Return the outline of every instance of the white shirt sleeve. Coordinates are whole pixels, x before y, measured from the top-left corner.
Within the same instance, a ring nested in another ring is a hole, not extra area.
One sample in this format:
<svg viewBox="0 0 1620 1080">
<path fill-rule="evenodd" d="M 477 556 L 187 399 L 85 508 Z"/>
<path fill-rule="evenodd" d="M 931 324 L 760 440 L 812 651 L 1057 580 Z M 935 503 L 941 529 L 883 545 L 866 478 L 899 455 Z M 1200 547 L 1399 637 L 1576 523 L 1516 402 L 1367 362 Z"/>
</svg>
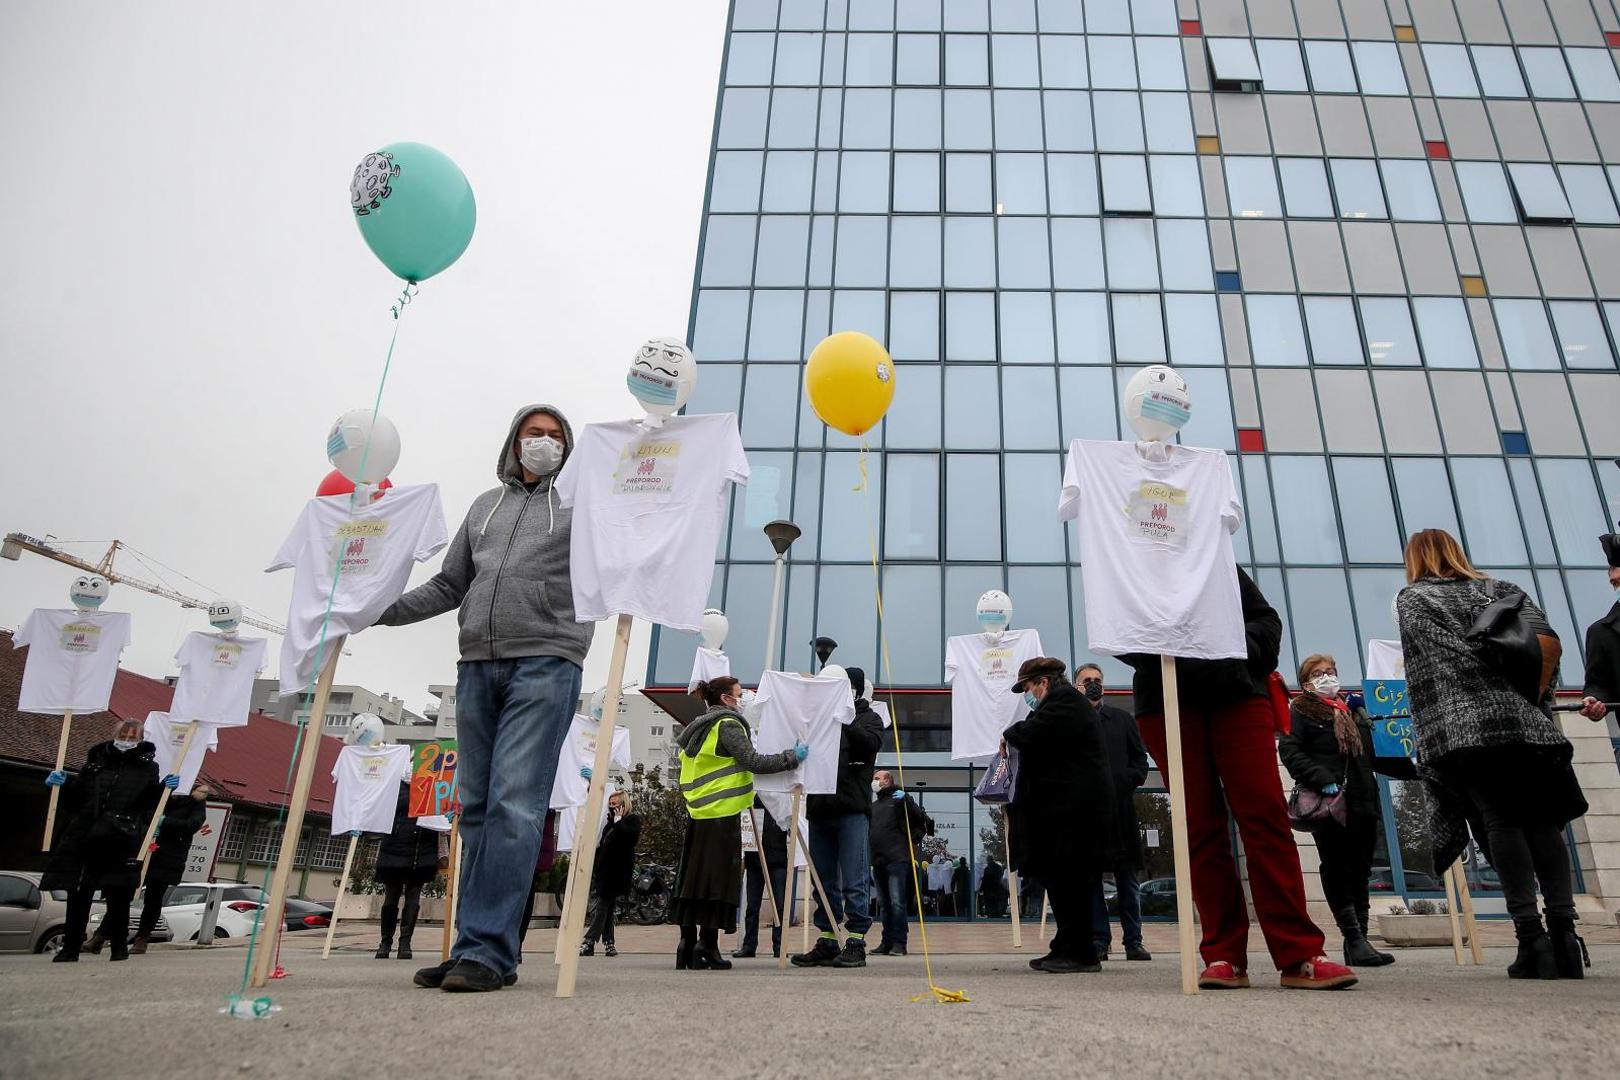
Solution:
<svg viewBox="0 0 1620 1080">
<path fill-rule="evenodd" d="M 1222 494 L 1222 519 L 1229 533 L 1236 533 L 1243 525 L 1243 509 L 1232 473 L 1232 459 L 1222 452 L 1221 457 L 1223 467 L 1221 471 L 1224 481 L 1224 490 Z"/>
<path fill-rule="evenodd" d="M 564 508 L 571 508 L 575 503 L 578 484 L 578 476 L 582 467 L 581 460 L 585 454 L 582 442 L 576 440 L 564 464 L 553 482 L 553 489 L 558 501 L 558 505 Z M 581 439 L 589 429 L 581 432 Z"/>
<path fill-rule="evenodd" d="M 946 643 L 944 666 L 944 682 L 952 683 L 958 671 L 957 656 L 957 642 L 953 639 L 948 639 Z"/>
<path fill-rule="evenodd" d="M 726 414 L 729 420 L 725 428 L 724 441 L 725 463 L 725 478 L 737 484 L 746 484 L 751 474 L 750 466 L 743 448 L 736 419 L 733 414 Z"/>
<path fill-rule="evenodd" d="M 36 639 L 37 628 L 41 618 L 39 609 L 34 609 L 13 636 L 13 649 L 20 648 L 32 644 Z"/>
<path fill-rule="evenodd" d="M 312 501 L 307 503 L 271 564 L 267 566 L 265 572 L 270 572 L 295 567 L 303 550 L 307 533 L 306 520 L 312 512 L 314 505 Z"/>
<path fill-rule="evenodd" d="M 1080 451 L 1077 440 L 1072 441 L 1065 457 L 1065 466 L 1057 509 L 1057 516 L 1060 521 L 1073 519 L 1079 516 L 1081 492 L 1077 461 Z"/>
<path fill-rule="evenodd" d="M 449 539 L 439 488 L 434 484 L 430 505 L 423 520 L 421 532 L 417 538 L 414 559 L 419 562 L 426 561 L 448 545 Z"/>
</svg>

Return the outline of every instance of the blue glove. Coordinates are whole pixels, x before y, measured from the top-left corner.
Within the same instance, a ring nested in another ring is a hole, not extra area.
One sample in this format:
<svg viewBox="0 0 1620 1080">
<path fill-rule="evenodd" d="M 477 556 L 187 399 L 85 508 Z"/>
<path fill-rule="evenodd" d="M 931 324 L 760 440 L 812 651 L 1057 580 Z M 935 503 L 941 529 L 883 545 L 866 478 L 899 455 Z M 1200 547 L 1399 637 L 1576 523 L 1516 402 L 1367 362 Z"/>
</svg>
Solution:
<svg viewBox="0 0 1620 1080">
<path fill-rule="evenodd" d="M 352 838 L 357 838 L 363 834 L 360 829 L 350 829 L 347 835 Z"/>
<path fill-rule="evenodd" d="M 65 772 L 61 770 L 54 770 L 48 774 L 45 783 L 47 787 L 59 787 L 64 785 L 67 781 L 67 776 Z"/>
<path fill-rule="evenodd" d="M 171 792 L 177 790 L 180 782 L 180 776 L 171 774 L 164 777 L 161 782 L 163 786 L 167 787 Z"/>
<path fill-rule="evenodd" d="M 892 793 L 892 798 L 896 801 L 902 801 L 905 797 L 905 792 L 901 789 L 897 789 Z"/>
<path fill-rule="evenodd" d="M 1340 790 L 1340 785 L 1333 783 L 1322 786 L 1321 793 L 1325 795 L 1332 795 L 1337 794 Z"/>
<path fill-rule="evenodd" d="M 793 748 L 793 752 L 797 760 L 801 763 L 805 761 L 809 755 L 809 747 L 801 741 L 798 741 Z"/>
<path fill-rule="evenodd" d="M 1365 699 L 1363 694 L 1356 692 L 1352 692 L 1347 694 L 1345 699 L 1347 707 L 1353 711 L 1365 707 Z"/>
<path fill-rule="evenodd" d="M 584 779 L 588 781 L 592 779 L 593 775 L 593 771 L 591 767 L 586 766 L 580 768 L 579 775 Z"/>
</svg>

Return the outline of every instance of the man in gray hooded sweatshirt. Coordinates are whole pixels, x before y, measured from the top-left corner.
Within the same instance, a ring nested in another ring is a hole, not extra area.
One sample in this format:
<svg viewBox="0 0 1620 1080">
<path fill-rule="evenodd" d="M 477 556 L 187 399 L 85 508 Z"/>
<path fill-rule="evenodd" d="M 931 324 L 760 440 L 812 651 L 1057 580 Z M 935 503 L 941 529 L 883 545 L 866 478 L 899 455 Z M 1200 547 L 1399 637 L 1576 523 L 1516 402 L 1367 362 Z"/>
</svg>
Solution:
<svg viewBox="0 0 1620 1080">
<path fill-rule="evenodd" d="M 519 952 L 518 925 L 541 847 L 541 834 L 561 744 L 577 705 L 592 626 L 575 622 L 570 575 L 571 511 L 556 504 L 553 483 L 574 442 L 563 413 L 548 405 L 532 405 L 518 411 L 503 442 L 497 468 L 498 487 L 478 496 L 448 548 L 440 571 L 431 580 L 406 593 L 378 619 L 382 625 L 404 625 L 458 609 L 460 657 L 457 670 L 459 828 L 463 854 L 458 903 L 458 934 L 449 962 L 416 972 L 417 985 L 451 991 L 487 991 L 515 982 Z"/>
</svg>

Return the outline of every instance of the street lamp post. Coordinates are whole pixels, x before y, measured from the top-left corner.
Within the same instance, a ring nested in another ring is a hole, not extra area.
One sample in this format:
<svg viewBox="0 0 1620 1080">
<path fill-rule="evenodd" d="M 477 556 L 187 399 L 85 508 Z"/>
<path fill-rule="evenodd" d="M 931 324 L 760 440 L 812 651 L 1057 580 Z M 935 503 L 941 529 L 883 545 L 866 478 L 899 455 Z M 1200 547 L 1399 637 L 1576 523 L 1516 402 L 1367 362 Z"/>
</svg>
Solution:
<svg viewBox="0 0 1620 1080">
<path fill-rule="evenodd" d="M 765 525 L 763 530 L 775 552 L 774 579 L 765 645 L 763 670 L 780 670 L 781 660 L 778 629 L 785 581 L 785 563 L 787 551 L 801 534 L 801 530 L 790 521 L 776 520 Z"/>
</svg>

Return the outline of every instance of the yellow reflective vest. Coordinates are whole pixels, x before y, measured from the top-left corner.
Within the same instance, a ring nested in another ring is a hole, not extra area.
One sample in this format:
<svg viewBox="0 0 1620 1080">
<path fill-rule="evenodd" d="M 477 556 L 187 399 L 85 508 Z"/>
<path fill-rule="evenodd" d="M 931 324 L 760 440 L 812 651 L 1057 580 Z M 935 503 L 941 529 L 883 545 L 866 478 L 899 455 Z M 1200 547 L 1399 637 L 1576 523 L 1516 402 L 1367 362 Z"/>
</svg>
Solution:
<svg viewBox="0 0 1620 1080">
<path fill-rule="evenodd" d="M 718 753 L 718 740 L 722 724 L 742 722 L 726 716 L 712 725 L 694 756 L 681 750 L 680 789 L 690 816 L 695 819 L 712 819 L 736 816 L 753 805 L 753 773 L 735 759 Z"/>
</svg>

